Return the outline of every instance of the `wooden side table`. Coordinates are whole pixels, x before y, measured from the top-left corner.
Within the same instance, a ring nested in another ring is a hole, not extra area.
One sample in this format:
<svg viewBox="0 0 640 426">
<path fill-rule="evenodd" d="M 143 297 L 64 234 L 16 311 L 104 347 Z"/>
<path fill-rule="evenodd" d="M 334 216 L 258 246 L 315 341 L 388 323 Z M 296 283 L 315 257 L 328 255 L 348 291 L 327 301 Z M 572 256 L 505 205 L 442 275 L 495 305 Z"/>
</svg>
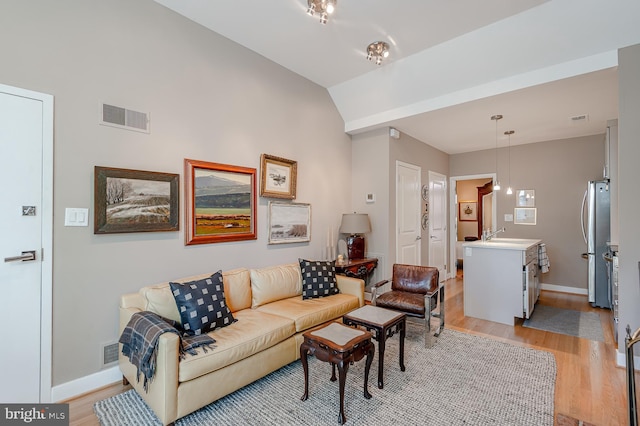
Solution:
<svg viewBox="0 0 640 426">
<path fill-rule="evenodd" d="M 345 325 L 356 326 L 361 326 L 371 332 L 374 338 L 378 343 L 378 388 L 383 389 L 383 372 L 385 348 L 386 339 L 392 336 L 396 333 L 399 333 L 399 363 L 401 371 L 405 372 L 404 359 L 404 345 L 406 329 L 406 314 L 370 305 L 366 305 L 343 316 L 343 321 Z"/>
<path fill-rule="evenodd" d="M 369 276 L 377 266 L 378 260 L 377 258 L 365 258 L 361 259 L 350 259 L 339 263 L 336 261 L 335 267 L 336 273 L 364 280 L 366 285 Z"/>
<path fill-rule="evenodd" d="M 338 368 L 340 408 L 338 420 L 341 425 L 347 421 L 344 412 L 344 398 L 345 382 L 349 364 L 361 360 L 366 354 L 366 361 L 364 381 L 364 397 L 369 400 L 371 396 L 368 390 L 368 377 L 374 353 L 374 346 L 371 340 L 373 336 L 369 332 L 352 328 L 338 323 L 332 323 L 304 333 L 304 341 L 300 347 L 300 357 L 302 362 L 304 374 L 304 393 L 300 400 L 305 401 L 308 397 L 308 367 L 307 354 L 313 354 L 318 360 L 332 363 L 332 372 L 331 381 L 336 381 L 335 370 L 336 364 Z"/>
</svg>

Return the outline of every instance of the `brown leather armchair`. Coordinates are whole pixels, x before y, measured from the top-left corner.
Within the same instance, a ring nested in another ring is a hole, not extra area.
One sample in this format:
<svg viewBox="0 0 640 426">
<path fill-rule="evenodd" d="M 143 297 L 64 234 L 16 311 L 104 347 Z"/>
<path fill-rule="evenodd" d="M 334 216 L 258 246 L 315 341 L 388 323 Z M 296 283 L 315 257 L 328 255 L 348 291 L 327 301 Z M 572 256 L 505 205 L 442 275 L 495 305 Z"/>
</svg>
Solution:
<svg viewBox="0 0 640 426">
<path fill-rule="evenodd" d="M 440 286 L 438 269 L 434 267 L 398 264 L 394 264 L 393 269 L 391 290 L 377 296 L 377 289 L 390 281 L 386 279 L 372 286 L 372 304 L 384 308 L 402 312 L 409 316 L 425 319 L 425 346 L 430 347 L 432 343 L 430 317 L 440 318 L 440 324 L 434 336 L 438 337 L 443 330 L 445 322 L 444 307 L 444 286 Z M 433 311 L 439 306 L 438 312 Z M 428 307 L 428 311 L 424 307 Z"/>
</svg>

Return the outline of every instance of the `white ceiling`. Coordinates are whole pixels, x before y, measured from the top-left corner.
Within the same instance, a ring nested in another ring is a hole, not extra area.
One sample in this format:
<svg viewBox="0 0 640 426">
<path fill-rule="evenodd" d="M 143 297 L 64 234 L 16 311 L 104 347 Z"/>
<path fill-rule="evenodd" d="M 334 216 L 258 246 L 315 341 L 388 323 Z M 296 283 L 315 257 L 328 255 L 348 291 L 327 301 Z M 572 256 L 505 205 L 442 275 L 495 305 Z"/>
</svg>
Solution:
<svg viewBox="0 0 640 426">
<path fill-rule="evenodd" d="M 503 130 L 515 130 L 510 143 L 517 144 L 603 133 L 608 119 L 617 118 L 617 67 L 591 66 L 594 71 L 564 78 L 554 77 L 541 84 L 528 84 L 517 90 L 484 91 L 485 95 L 450 101 L 437 108 L 425 108 L 424 112 L 410 108 L 399 114 L 397 100 L 382 98 L 370 103 L 364 97 L 359 101 L 375 105 L 374 111 L 367 111 L 365 123 L 360 125 L 352 111 L 360 111 L 354 100 L 364 82 L 374 79 L 401 91 L 411 91 L 423 70 L 406 68 L 427 52 L 432 52 L 470 35 L 491 33 L 509 20 L 515 22 L 530 13 L 538 29 L 552 34 L 563 29 L 554 28 L 552 16 L 548 29 L 535 12 L 539 10 L 558 16 L 557 8 L 562 7 L 572 14 L 576 6 L 580 7 L 579 22 L 586 16 L 596 22 L 603 15 L 593 5 L 633 9 L 633 14 L 640 9 L 627 0 L 392 0 L 338 0 L 335 12 L 325 26 L 306 14 L 307 0 L 154 0 L 166 7 L 240 44 L 328 89 L 345 121 L 347 132 L 356 133 L 378 127 L 391 126 L 447 153 L 467 152 L 495 147 L 495 124 L 489 117 L 501 113 L 505 118 L 499 123 L 500 143 L 504 143 Z M 379 67 L 366 59 L 365 47 L 377 39 L 388 42 L 392 48 L 389 60 Z M 594 43 L 589 39 L 589 48 L 576 49 L 563 60 L 568 61 L 611 50 L 612 43 Z M 627 16 L 627 21 L 617 19 L 615 26 L 636 25 L 637 21 Z M 589 119 L 576 123 L 569 117 L 587 114 Z M 635 30 L 623 41 L 640 39 Z M 536 38 L 534 26 L 524 37 Z M 509 34 L 501 34 L 501 38 L 509 42 Z M 415 99 L 399 107 L 416 104 Z"/>
</svg>

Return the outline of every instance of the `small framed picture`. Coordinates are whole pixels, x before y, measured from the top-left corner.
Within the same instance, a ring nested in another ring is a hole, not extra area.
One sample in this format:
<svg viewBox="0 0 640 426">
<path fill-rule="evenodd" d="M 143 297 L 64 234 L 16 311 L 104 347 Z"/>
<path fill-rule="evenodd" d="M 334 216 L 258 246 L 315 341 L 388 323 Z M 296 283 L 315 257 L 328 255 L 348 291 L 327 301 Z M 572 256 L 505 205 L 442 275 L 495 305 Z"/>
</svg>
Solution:
<svg viewBox="0 0 640 426">
<path fill-rule="evenodd" d="M 94 234 L 145 232 L 174 231 L 179 230 L 179 175 L 175 174 L 95 166 L 94 171 Z"/>
<path fill-rule="evenodd" d="M 514 224 L 529 225 L 536 225 L 537 208 L 514 208 Z"/>
<path fill-rule="evenodd" d="M 528 190 L 520 189 L 516 191 L 516 199 L 517 207 L 535 207 L 535 190 Z"/>
<path fill-rule="evenodd" d="M 268 243 L 271 244 L 306 242 L 310 241 L 311 219 L 311 208 L 310 204 L 301 203 L 269 202 L 269 236 Z"/>
<path fill-rule="evenodd" d="M 459 221 L 477 221 L 477 202 L 464 201 L 459 203 Z"/>
<path fill-rule="evenodd" d="M 256 169 L 252 168 L 185 159 L 186 205 L 186 222 L 185 245 L 203 244 L 257 239 L 256 224 Z"/>
<path fill-rule="evenodd" d="M 296 161 L 270 155 L 261 154 L 261 177 L 260 196 L 287 199 L 296 199 L 297 164 Z"/>
</svg>

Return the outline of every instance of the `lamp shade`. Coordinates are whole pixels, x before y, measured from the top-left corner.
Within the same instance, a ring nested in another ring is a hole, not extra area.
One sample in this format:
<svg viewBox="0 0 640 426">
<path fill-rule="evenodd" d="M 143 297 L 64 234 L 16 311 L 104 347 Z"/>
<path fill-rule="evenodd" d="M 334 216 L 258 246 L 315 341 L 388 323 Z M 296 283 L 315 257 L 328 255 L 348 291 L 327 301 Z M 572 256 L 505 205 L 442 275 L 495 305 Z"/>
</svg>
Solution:
<svg viewBox="0 0 640 426">
<path fill-rule="evenodd" d="M 354 213 L 352 214 L 343 214 L 339 232 L 352 235 L 357 234 L 362 234 L 370 232 L 371 228 L 369 218 L 367 214 L 360 214 Z"/>
</svg>

